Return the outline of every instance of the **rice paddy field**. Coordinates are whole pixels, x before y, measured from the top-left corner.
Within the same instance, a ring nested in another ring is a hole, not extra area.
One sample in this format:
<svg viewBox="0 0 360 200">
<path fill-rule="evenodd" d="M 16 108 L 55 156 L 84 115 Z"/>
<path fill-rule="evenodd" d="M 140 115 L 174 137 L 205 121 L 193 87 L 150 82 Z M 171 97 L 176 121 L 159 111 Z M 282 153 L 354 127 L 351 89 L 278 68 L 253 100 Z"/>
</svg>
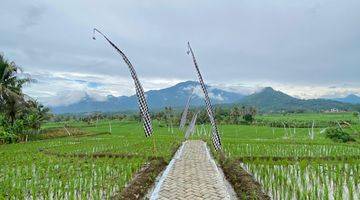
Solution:
<svg viewBox="0 0 360 200">
<path fill-rule="evenodd" d="M 78 137 L 67 137 L 56 139 L 41 140 L 23 143 L 4 145 L 0 145 L 0 199 L 108 199 L 115 194 L 121 191 L 133 176 L 151 157 L 158 156 L 164 157 L 167 160 L 171 159 L 172 148 L 181 142 L 179 131 L 169 135 L 167 128 L 155 127 L 156 132 L 156 147 L 154 150 L 153 139 L 146 139 L 142 129 L 142 125 L 136 122 L 121 122 L 111 121 L 111 134 L 106 134 L 109 130 L 109 121 L 102 121 L 95 126 L 89 126 L 79 123 L 71 124 L 80 127 L 84 130 L 95 134 L 94 136 Z M 116 155 L 112 157 L 108 156 L 92 157 L 93 154 Z M 57 126 L 53 124 L 47 124 L 53 128 Z M 85 156 L 75 156 L 85 154 Z M 59 128 L 63 125 L 58 124 Z"/>
<path fill-rule="evenodd" d="M 153 157 L 162 157 L 167 161 L 171 160 L 173 149 L 180 145 L 184 137 L 183 133 L 176 128 L 172 131 L 154 121 L 154 138 L 145 138 L 141 124 L 137 122 L 103 120 L 98 123 L 90 125 L 80 122 L 67 122 L 68 126 L 90 134 L 32 141 L 24 143 L 0 145 L 0 199 L 108 199 L 117 193 L 121 192 L 134 175 L 146 163 Z M 360 183 L 360 146 L 359 142 L 343 143 L 338 143 L 326 138 L 323 131 L 324 127 L 315 127 L 313 137 L 309 137 L 309 128 L 284 127 L 274 127 L 263 125 L 219 125 L 224 153 L 253 175 L 256 180 L 261 184 L 265 192 L 274 199 L 359 199 Z M 353 116 L 349 114 L 313 114 L 289 115 L 292 120 L 314 119 L 318 121 L 351 120 L 353 126 L 344 128 L 355 134 L 359 134 L 360 126 Z M 209 139 L 210 125 L 198 126 L 192 138 L 198 138 Z M 47 123 L 42 129 L 64 128 L 64 123 Z M 269 120 L 289 120 L 282 115 L 258 116 Z"/>
<path fill-rule="evenodd" d="M 289 114 L 265 114 L 258 116 L 257 115 L 257 119 L 281 120 L 302 120 L 311 121 L 313 120 L 318 121 L 324 121 L 343 120 L 349 120 L 358 121 L 359 119 L 353 116 L 353 113 L 349 112 L 340 112 L 338 113 L 325 113 L 321 114 L 317 113 L 309 113 Z"/>
<path fill-rule="evenodd" d="M 228 125 L 222 128 L 223 132 L 223 141 L 225 152 L 233 159 L 238 160 L 240 165 L 249 172 L 254 175 L 255 179 L 261 184 L 266 193 L 274 199 L 360 199 L 360 156 L 360 146 L 358 142 L 346 143 L 338 143 L 326 138 L 323 132 L 323 128 L 314 128 L 314 138 L 309 137 L 308 128 L 293 128 L 285 130 L 284 128 L 276 128 L 264 126 L 259 127 L 249 126 L 233 126 Z M 353 120 L 352 127 L 343 128 L 356 135 L 359 136 L 360 130 L 359 123 L 355 123 L 357 119 L 349 114 L 339 114 L 311 115 L 307 117 L 318 121 L 335 120 Z M 262 116 L 262 118 L 277 120 L 302 120 L 308 116 L 304 115 L 292 115 L 288 118 L 279 115 L 272 118 L 269 116 Z"/>
</svg>

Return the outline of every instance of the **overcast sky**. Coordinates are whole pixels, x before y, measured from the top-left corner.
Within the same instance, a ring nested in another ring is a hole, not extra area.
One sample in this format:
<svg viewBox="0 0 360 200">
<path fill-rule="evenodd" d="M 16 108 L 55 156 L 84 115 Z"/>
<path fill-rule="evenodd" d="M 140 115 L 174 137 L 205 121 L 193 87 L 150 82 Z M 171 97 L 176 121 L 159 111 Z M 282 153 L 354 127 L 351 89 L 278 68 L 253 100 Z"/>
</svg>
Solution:
<svg viewBox="0 0 360 200">
<path fill-rule="evenodd" d="M 98 0 L 57 1 L 33 0 L 25 1 L 1 0 L 0 25 L 0 50 L 9 60 L 13 60 L 38 82 L 26 87 L 25 92 L 47 104 L 55 105 L 66 104 L 78 101 L 87 93 L 94 98 L 101 100 L 107 95 L 132 95 L 134 91 L 127 67 L 113 49 L 100 36 L 96 41 L 92 40 L 92 28 L 96 27 L 109 36 L 128 56 L 134 65 L 145 90 L 165 88 L 183 80 L 197 80 L 191 59 L 186 53 L 186 41 L 191 42 L 206 82 L 219 87 L 244 93 L 249 93 L 269 85 L 296 97 L 309 98 L 342 96 L 352 93 L 360 95 L 360 0 L 279 0 L 273 1 L 245 0 L 223 1 L 195 0 L 170 1 Z"/>
</svg>

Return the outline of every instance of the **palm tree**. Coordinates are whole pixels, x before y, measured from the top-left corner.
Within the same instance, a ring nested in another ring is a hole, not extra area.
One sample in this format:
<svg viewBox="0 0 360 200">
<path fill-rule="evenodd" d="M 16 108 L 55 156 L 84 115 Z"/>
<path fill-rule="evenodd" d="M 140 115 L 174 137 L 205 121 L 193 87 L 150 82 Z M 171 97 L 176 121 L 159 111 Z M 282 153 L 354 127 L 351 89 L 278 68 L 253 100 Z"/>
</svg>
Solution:
<svg viewBox="0 0 360 200">
<path fill-rule="evenodd" d="M 49 115 L 50 109 L 47 107 L 46 107 L 35 100 L 30 100 L 26 103 L 28 103 L 28 109 L 27 122 L 27 126 L 32 129 L 38 131 L 40 128 L 42 123 L 50 118 L 50 113 Z"/>
<path fill-rule="evenodd" d="M 12 125 L 15 120 L 19 110 L 19 108 L 23 106 L 25 102 L 24 98 L 24 94 L 22 92 L 22 88 L 24 84 L 29 82 L 32 80 L 28 78 L 18 78 L 18 72 L 22 70 L 13 62 L 7 61 L 1 53 L 0 56 L 0 112 L 4 113 L 9 120 Z"/>
</svg>

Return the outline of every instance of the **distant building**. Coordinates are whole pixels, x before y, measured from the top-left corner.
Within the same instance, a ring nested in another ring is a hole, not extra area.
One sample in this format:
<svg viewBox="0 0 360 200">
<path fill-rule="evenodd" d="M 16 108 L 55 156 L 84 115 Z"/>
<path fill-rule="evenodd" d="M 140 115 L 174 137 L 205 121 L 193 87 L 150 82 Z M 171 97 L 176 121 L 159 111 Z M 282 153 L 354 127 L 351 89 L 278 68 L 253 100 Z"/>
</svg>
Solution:
<svg viewBox="0 0 360 200">
<path fill-rule="evenodd" d="M 329 109 L 331 110 L 326 110 L 323 112 L 328 113 L 333 113 L 344 112 L 339 110 L 340 109 L 334 108 Z"/>
<path fill-rule="evenodd" d="M 330 108 L 330 112 L 338 112 L 340 111 L 336 108 L 332 108 L 331 110 Z"/>
</svg>

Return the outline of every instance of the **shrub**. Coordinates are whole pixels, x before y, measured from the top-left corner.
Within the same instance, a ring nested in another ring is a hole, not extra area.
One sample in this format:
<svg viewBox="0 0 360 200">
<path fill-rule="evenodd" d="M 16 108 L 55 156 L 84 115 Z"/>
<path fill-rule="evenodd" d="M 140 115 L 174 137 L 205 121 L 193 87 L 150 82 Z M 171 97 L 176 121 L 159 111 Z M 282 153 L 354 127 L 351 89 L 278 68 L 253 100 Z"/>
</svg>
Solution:
<svg viewBox="0 0 360 200">
<path fill-rule="evenodd" d="M 0 143 L 9 143 L 18 142 L 21 138 L 21 136 L 24 132 L 25 128 L 23 120 L 17 119 L 15 120 L 13 124 L 12 124 L 4 118 L 0 118 L 0 126 L 1 126 L 3 130 L 0 131 Z"/>
<path fill-rule="evenodd" d="M 331 139 L 336 142 L 346 142 L 355 141 L 355 139 L 349 135 L 350 134 L 346 132 L 341 129 L 336 127 L 337 128 L 332 127 L 334 128 L 328 128 L 326 131 L 326 137 Z"/>
<path fill-rule="evenodd" d="M 353 115 L 356 119 L 357 118 L 359 117 L 359 112 L 354 112 Z"/>
<path fill-rule="evenodd" d="M 11 143 L 19 141 L 18 140 L 18 136 L 15 134 L 10 133 L 5 131 L 1 131 L 0 134 L 0 144 L 3 143 L 9 143 L 7 144 Z"/>
<path fill-rule="evenodd" d="M 250 114 L 245 114 L 243 117 L 243 118 L 247 123 L 251 123 L 254 119 L 252 115 Z"/>
</svg>

